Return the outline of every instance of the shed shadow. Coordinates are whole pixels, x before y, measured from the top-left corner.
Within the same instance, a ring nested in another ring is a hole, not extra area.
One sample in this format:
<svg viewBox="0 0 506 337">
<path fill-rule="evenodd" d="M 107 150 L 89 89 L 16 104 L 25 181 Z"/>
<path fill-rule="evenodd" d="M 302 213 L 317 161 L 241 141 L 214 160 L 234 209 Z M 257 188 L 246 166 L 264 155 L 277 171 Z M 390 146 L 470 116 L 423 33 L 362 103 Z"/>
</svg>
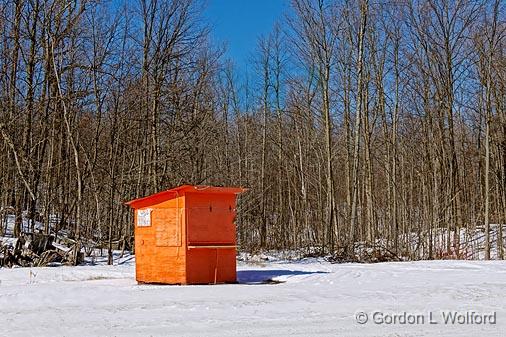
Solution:
<svg viewBox="0 0 506 337">
<path fill-rule="evenodd" d="M 242 284 L 254 285 L 257 284 L 277 284 L 287 282 L 285 281 L 275 279 L 276 277 L 285 276 L 314 275 L 312 274 L 324 274 L 329 273 L 324 271 L 309 271 L 287 270 L 265 270 L 243 270 L 237 271 L 237 283 Z"/>
</svg>

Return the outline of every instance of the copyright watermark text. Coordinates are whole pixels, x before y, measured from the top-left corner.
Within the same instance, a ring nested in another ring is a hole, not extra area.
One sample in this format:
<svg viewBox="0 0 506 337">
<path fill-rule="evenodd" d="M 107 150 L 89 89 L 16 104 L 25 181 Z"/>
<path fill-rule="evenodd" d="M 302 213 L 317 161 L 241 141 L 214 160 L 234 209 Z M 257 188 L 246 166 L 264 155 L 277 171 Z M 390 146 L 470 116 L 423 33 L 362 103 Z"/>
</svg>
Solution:
<svg viewBox="0 0 506 337">
<path fill-rule="evenodd" d="M 432 324 L 455 325 L 494 325 L 497 321 L 497 312 L 480 312 L 469 310 L 471 311 L 429 311 L 424 313 L 396 312 L 373 311 L 371 312 L 359 311 L 355 313 L 355 319 L 357 323 L 362 324 L 393 325 L 415 325 Z"/>
</svg>

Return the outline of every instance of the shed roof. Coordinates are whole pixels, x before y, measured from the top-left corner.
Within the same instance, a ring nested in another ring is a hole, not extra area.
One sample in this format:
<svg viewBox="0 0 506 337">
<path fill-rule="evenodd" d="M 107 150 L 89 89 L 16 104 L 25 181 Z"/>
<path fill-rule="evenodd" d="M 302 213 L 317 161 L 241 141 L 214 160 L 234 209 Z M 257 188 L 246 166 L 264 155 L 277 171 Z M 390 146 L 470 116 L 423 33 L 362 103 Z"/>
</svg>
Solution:
<svg viewBox="0 0 506 337">
<path fill-rule="evenodd" d="M 183 193 L 189 192 L 196 193 L 208 193 L 231 194 L 238 194 L 247 191 L 247 189 L 238 187 L 221 187 L 198 185 L 182 185 L 177 187 L 157 193 L 144 197 L 132 200 L 124 203 L 135 209 L 154 205 L 169 200 L 178 196 Z"/>
</svg>

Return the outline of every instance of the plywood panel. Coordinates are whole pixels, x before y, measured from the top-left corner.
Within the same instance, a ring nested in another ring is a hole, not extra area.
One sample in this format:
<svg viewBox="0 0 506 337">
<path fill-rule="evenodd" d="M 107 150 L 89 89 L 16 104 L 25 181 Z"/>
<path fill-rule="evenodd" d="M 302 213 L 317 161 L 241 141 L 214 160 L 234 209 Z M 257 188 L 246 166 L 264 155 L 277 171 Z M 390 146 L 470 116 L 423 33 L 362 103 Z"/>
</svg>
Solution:
<svg viewBox="0 0 506 337">
<path fill-rule="evenodd" d="M 210 206 L 213 208 L 230 209 L 234 210 L 236 206 L 236 197 L 234 194 L 200 193 L 190 193 L 185 193 L 185 207 L 190 208 L 209 208 Z"/>
<path fill-rule="evenodd" d="M 156 208 L 179 208 L 181 209 L 185 207 L 185 199 L 184 195 L 181 195 L 181 196 L 168 200 L 156 205 Z"/>
<path fill-rule="evenodd" d="M 235 226 L 234 222 L 235 214 L 233 210 L 213 208 L 211 211 L 209 208 L 190 208 L 187 210 L 188 218 L 188 235 L 189 245 L 200 243 L 210 243 L 235 244 Z"/>
<path fill-rule="evenodd" d="M 152 214 L 153 220 L 155 227 L 155 234 L 156 246 L 160 247 L 181 246 L 181 231 L 180 210 L 176 208 L 166 208 L 162 209 L 155 209 Z"/>
<path fill-rule="evenodd" d="M 160 247 L 152 246 L 145 249 L 143 254 L 140 256 L 141 262 L 136 267 L 136 278 L 138 282 L 153 283 L 186 283 L 186 258 L 184 248 L 180 247 Z"/>
<path fill-rule="evenodd" d="M 187 283 L 207 284 L 212 283 L 236 282 L 236 249 L 192 249 L 187 251 Z"/>
</svg>

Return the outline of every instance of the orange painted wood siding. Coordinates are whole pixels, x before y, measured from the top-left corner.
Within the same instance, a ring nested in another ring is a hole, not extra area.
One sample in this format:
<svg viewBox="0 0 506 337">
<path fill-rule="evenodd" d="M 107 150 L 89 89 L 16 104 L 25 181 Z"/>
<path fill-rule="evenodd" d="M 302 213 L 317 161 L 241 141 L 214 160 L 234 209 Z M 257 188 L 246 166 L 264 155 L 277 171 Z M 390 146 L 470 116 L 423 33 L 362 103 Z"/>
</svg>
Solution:
<svg viewBox="0 0 506 337">
<path fill-rule="evenodd" d="M 191 284 L 200 284 L 227 283 L 236 282 L 236 248 L 222 248 L 216 249 L 198 248 L 196 249 L 189 249 L 187 252 L 187 282 Z"/>
<path fill-rule="evenodd" d="M 234 194 L 190 193 L 186 193 L 187 212 L 188 228 L 188 245 L 217 243 L 234 245 L 236 241 L 236 231 L 234 222 L 235 216 L 236 198 Z"/>
<path fill-rule="evenodd" d="M 195 193 L 185 193 L 186 201 L 187 230 L 188 234 L 187 241 L 187 246 L 203 246 L 207 245 L 226 246 L 235 246 L 236 242 L 235 216 L 236 198 L 235 194 Z M 221 247 L 219 248 L 191 248 L 187 250 L 187 283 L 219 283 L 236 281 L 236 247 Z"/>
<path fill-rule="evenodd" d="M 186 246 L 186 226 L 184 204 L 184 197 L 177 198 L 155 205 L 141 209 L 151 209 L 151 226 L 147 227 L 141 227 L 137 226 L 137 209 L 135 213 L 135 238 L 136 260 L 136 278 L 137 282 L 152 283 L 186 284 L 186 256 L 185 252 Z"/>
</svg>

